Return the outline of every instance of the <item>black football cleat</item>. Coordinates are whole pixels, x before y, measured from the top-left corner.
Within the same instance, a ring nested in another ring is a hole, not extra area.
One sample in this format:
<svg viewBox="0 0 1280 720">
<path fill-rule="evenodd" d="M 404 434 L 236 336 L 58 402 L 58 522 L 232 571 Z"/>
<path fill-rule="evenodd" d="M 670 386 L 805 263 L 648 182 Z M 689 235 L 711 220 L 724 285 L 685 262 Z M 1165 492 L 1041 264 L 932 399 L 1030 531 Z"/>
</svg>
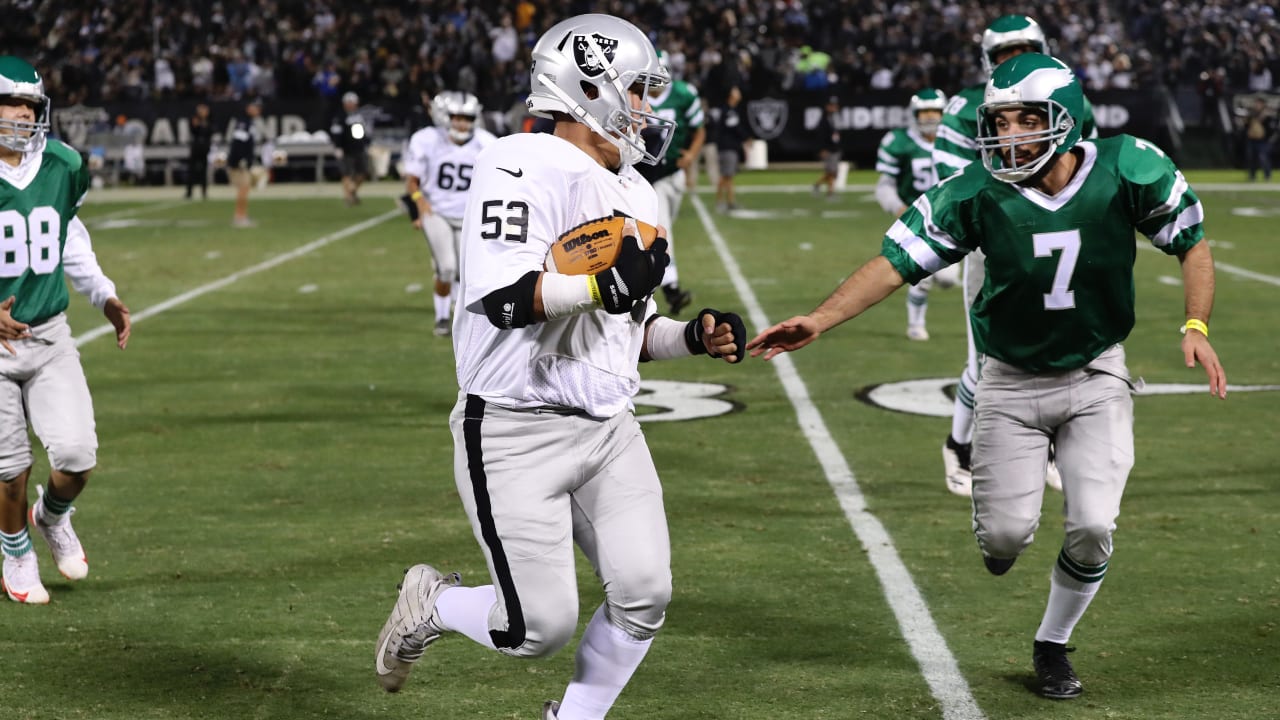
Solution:
<svg viewBox="0 0 1280 720">
<path fill-rule="evenodd" d="M 1075 672 L 1066 654 L 1075 650 L 1063 644 L 1044 641 L 1035 641 L 1033 647 L 1033 664 L 1038 680 L 1037 691 L 1042 697 L 1058 700 L 1074 699 L 1083 693 L 1082 685 Z"/>
<path fill-rule="evenodd" d="M 663 294 L 669 306 L 669 311 L 668 315 L 674 317 L 678 315 L 680 311 L 691 303 L 693 294 L 689 291 L 681 289 L 678 285 L 668 285 L 662 287 Z"/>
</svg>

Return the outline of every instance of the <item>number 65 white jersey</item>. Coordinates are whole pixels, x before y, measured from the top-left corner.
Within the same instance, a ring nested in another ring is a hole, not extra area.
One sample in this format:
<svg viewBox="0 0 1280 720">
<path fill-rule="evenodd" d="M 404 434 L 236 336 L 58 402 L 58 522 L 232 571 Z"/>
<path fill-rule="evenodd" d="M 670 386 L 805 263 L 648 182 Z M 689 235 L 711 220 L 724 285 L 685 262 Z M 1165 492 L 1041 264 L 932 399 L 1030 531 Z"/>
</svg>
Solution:
<svg viewBox="0 0 1280 720">
<path fill-rule="evenodd" d="M 455 144 L 448 136 L 446 131 L 434 126 L 429 126 L 414 133 L 407 143 L 403 156 L 404 172 L 419 178 L 419 185 L 432 207 L 433 212 L 447 219 L 460 220 L 465 213 L 466 195 L 472 184 L 472 173 L 477 155 L 497 138 L 492 133 L 481 128 L 475 128 L 472 138 L 462 145 Z"/>
</svg>

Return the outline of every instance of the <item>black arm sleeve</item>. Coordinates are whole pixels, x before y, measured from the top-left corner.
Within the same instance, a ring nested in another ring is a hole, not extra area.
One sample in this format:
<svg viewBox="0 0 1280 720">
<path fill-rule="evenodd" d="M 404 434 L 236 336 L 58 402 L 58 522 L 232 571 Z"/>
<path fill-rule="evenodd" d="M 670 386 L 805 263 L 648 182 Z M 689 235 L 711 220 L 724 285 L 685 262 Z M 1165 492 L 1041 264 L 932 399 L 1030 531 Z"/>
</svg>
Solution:
<svg viewBox="0 0 1280 720">
<path fill-rule="evenodd" d="M 530 271 L 512 284 L 493 291 L 482 298 L 482 303 L 486 316 L 493 325 L 500 329 L 512 329 L 524 327 L 534 322 L 534 294 L 540 272 Z"/>
</svg>

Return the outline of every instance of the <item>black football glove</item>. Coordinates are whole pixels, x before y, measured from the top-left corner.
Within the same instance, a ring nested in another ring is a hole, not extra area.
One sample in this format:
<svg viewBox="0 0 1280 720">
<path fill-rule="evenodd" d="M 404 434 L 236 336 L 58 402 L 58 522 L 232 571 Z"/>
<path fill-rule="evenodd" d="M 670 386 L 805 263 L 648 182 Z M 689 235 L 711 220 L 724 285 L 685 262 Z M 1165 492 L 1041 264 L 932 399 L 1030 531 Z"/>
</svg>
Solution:
<svg viewBox="0 0 1280 720">
<path fill-rule="evenodd" d="M 747 340 L 745 326 L 742 319 L 737 313 L 729 312 L 723 313 L 710 308 L 704 308 L 685 326 L 685 342 L 691 353 L 696 354 L 708 354 L 703 338 L 703 328 L 702 319 L 704 315 L 711 314 L 717 328 L 722 322 L 730 325 L 736 347 L 733 355 L 737 358 L 731 362 L 735 364 L 742 362 L 746 355 L 745 348 Z M 720 358 L 720 354 L 711 353 L 711 357 Z"/>
<path fill-rule="evenodd" d="M 648 250 L 643 249 L 635 237 L 625 235 L 618 258 L 614 265 L 593 276 L 599 290 L 603 307 L 609 314 L 622 314 L 631 312 L 634 306 L 643 308 L 643 304 L 661 282 L 665 270 L 670 261 L 667 251 L 668 244 L 665 238 L 657 238 Z"/>
<path fill-rule="evenodd" d="M 408 193 L 399 196 L 399 201 L 409 218 L 411 222 L 417 221 L 419 217 L 419 210 L 417 204 Z"/>
</svg>

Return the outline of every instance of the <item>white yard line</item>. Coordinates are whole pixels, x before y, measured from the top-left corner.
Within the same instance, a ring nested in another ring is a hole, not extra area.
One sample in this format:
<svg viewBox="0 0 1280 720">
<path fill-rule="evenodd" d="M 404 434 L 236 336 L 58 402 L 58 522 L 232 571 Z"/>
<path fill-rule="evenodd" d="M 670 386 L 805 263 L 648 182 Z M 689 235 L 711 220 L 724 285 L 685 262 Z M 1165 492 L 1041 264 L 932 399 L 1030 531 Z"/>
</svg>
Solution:
<svg viewBox="0 0 1280 720">
<path fill-rule="evenodd" d="M 403 213 L 395 209 L 325 236 L 260 263 L 233 273 L 220 279 L 175 296 L 137 312 L 131 313 L 132 322 L 136 323 L 171 309 L 196 298 L 228 286 L 240 280 L 303 256 L 337 241 L 371 228 Z M 104 324 L 82 334 L 75 341 L 77 348 L 103 335 L 114 335 L 114 328 L 109 324 Z"/>
<path fill-rule="evenodd" d="M 1280 287 L 1280 277 L 1260 273 L 1214 259 L 1215 270 L 1279 287 Z M 1152 245 L 1144 238 L 1140 238 L 1136 241 L 1139 249 L 1166 254 L 1161 250 Z"/>
<path fill-rule="evenodd" d="M 806 387 L 789 356 L 784 353 L 771 361 L 797 414 L 799 424 L 814 451 L 847 519 L 876 571 L 888 603 L 933 695 L 941 705 L 944 720 L 981 720 L 985 718 L 913 579 L 899 555 L 887 530 L 870 511 L 854 475 L 809 395 Z M 772 325 L 700 197 L 693 195 L 691 201 L 748 314 L 750 324 L 761 330 Z"/>
<path fill-rule="evenodd" d="M 124 209 L 100 215 L 93 215 L 86 219 L 86 223 L 90 225 L 96 224 L 100 221 L 151 213 L 178 207 L 191 202 L 180 200 L 150 204 L 139 207 Z"/>
</svg>

